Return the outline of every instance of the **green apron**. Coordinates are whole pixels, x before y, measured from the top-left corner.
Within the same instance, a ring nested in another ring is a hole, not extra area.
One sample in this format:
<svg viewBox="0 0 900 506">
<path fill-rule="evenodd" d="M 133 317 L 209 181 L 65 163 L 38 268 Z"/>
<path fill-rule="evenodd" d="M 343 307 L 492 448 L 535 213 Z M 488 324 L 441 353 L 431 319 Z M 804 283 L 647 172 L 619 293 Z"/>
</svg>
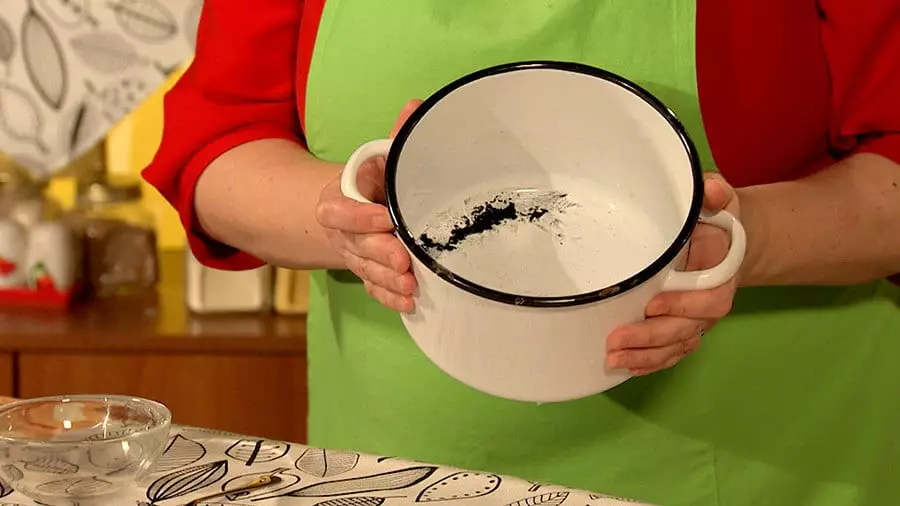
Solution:
<svg viewBox="0 0 900 506">
<path fill-rule="evenodd" d="M 324 447 L 347 448 L 501 473 L 639 499 L 663 505 L 817 505 L 895 504 L 900 488 L 893 483 L 900 459 L 895 433 L 900 424 L 898 404 L 900 341 L 900 292 L 881 282 L 848 288 L 774 289 L 741 290 L 733 315 L 711 332 L 700 351 L 672 370 L 632 380 L 604 394 L 572 402 L 538 405 L 493 398 L 456 382 L 434 366 L 413 344 L 397 315 L 370 299 L 356 278 L 345 272 L 316 272 L 314 277 L 309 322 L 310 443 Z M 343 162 L 362 142 L 386 136 L 402 106 L 411 98 L 423 98 L 459 76 L 486 66 L 522 59 L 574 60 L 605 68 L 638 82 L 664 101 L 685 122 L 709 169 L 714 168 L 700 119 L 695 73 L 695 4 L 693 0 L 389 0 L 327 0 L 309 74 L 305 119 L 309 149 L 321 159 Z"/>
</svg>

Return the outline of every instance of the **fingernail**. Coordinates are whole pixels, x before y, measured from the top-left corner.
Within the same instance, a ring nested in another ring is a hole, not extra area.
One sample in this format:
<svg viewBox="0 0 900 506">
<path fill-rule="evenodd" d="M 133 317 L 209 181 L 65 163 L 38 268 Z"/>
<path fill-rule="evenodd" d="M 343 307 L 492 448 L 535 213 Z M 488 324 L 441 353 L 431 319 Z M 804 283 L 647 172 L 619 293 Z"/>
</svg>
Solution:
<svg viewBox="0 0 900 506">
<path fill-rule="evenodd" d="M 381 229 L 393 229 L 393 224 L 389 215 L 387 214 L 380 214 L 374 217 L 373 222 L 374 227 Z"/>
<path fill-rule="evenodd" d="M 653 299 L 648 305 L 646 309 L 646 316 L 657 316 L 662 315 L 667 313 L 668 309 L 664 301 L 657 299 Z"/>
</svg>

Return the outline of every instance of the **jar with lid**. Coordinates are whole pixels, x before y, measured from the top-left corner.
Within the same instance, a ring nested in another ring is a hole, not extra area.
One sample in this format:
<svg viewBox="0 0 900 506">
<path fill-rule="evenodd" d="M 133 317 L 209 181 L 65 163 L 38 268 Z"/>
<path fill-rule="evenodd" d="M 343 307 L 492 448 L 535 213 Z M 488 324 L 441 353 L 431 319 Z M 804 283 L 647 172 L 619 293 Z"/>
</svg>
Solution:
<svg viewBox="0 0 900 506">
<path fill-rule="evenodd" d="M 100 297 L 113 297 L 147 295 L 154 295 L 159 273 L 155 220 L 152 214 L 141 203 L 142 192 L 138 182 L 114 184 L 102 178 L 91 181 L 84 181 L 79 184 L 74 215 L 71 219 L 83 238 L 85 283 L 92 295 Z"/>
<path fill-rule="evenodd" d="M 274 307 L 276 312 L 280 314 L 290 315 L 299 314 L 307 314 L 309 306 L 310 286 L 310 271 L 294 270 L 279 268 L 276 270 L 274 300 Z"/>
</svg>

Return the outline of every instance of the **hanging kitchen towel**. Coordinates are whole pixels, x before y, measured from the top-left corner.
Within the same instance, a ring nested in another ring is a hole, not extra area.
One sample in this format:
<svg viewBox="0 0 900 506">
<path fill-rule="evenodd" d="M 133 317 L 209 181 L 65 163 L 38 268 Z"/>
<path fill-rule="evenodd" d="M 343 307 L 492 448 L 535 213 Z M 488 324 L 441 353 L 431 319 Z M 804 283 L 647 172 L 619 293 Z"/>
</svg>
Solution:
<svg viewBox="0 0 900 506">
<path fill-rule="evenodd" d="M 118 121 L 128 114 L 161 85 L 169 74 L 190 57 L 194 47 L 202 0 L 0 0 L 0 151 L 17 161 L 39 178 L 47 178 L 96 145 Z"/>
</svg>

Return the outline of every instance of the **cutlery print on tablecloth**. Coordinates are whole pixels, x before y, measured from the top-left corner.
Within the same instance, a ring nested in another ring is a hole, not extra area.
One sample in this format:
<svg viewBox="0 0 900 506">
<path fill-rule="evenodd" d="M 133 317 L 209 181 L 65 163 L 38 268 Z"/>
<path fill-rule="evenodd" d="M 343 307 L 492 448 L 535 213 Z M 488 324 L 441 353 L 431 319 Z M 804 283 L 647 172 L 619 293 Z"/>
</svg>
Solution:
<svg viewBox="0 0 900 506">
<path fill-rule="evenodd" d="M 223 483 L 221 489 L 224 491 L 235 488 L 265 476 L 270 476 L 279 480 L 276 485 L 266 487 L 255 490 L 249 490 L 231 493 L 225 497 L 230 501 L 253 501 L 275 497 L 279 497 L 281 492 L 293 487 L 301 481 L 301 477 L 295 474 L 287 468 L 277 468 L 267 472 L 254 473 L 238 476 Z"/>
<path fill-rule="evenodd" d="M 180 66 L 188 60 L 193 52 L 203 0 L 23 0 L 5 3 L 0 18 L 0 151 L 16 160 L 38 179 L 44 179 L 60 171 L 99 142 L 113 126 L 139 106 Z"/>
</svg>

